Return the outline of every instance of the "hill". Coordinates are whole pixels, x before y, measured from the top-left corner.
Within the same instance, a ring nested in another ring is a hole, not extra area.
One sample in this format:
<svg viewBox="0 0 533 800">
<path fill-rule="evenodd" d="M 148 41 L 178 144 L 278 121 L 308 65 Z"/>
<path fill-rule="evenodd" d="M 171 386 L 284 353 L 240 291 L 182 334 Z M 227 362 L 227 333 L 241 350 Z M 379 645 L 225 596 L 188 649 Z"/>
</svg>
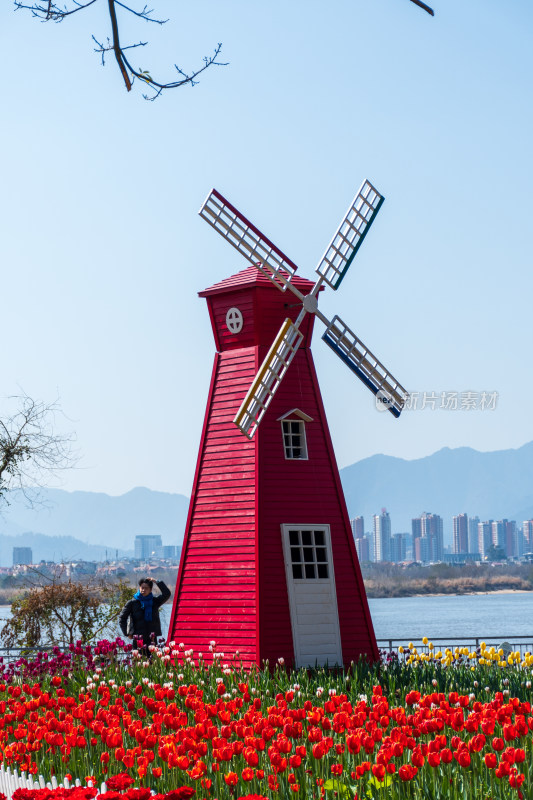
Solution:
<svg viewBox="0 0 533 800">
<path fill-rule="evenodd" d="M 12 536 L 0 534 L 0 566 L 12 566 L 12 559 L 13 547 L 32 547 L 33 562 L 37 563 L 42 560 L 50 560 L 58 562 L 65 560 L 103 561 L 107 558 L 115 559 L 115 550 L 103 545 L 87 544 L 72 536 L 48 536 L 38 533 L 27 532 Z M 119 557 L 123 555 L 133 555 L 133 550 L 127 551 L 117 548 Z"/>
<path fill-rule="evenodd" d="M 383 455 L 377 455 L 360 461 L 340 471 L 350 516 L 364 515 L 366 529 L 371 530 L 373 516 L 385 506 L 390 514 L 394 532 L 411 531 L 411 519 L 424 511 L 438 513 L 444 520 L 445 540 L 450 541 L 453 515 L 465 512 L 482 520 L 509 518 L 519 522 L 533 517 L 533 441 L 519 448 L 483 453 L 470 448 L 442 449 L 432 455 L 411 461 Z"/>
<path fill-rule="evenodd" d="M 90 545 L 101 545 L 105 548 L 118 548 L 122 550 L 133 550 L 134 537 L 139 534 L 160 534 L 164 544 L 182 544 L 189 500 L 182 495 L 159 492 L 140 487 L 116 497 L 101 493 L 48 489 L 42 490 L 43 504 L 28 509 L 20 496 L 13 491 L 9 496 L 10 505 L 4 508 L 0 520 L 0 534 L 16 536 L 29 531 L 36 532 L 49 536 L 74 537 Z"/>
</svg>

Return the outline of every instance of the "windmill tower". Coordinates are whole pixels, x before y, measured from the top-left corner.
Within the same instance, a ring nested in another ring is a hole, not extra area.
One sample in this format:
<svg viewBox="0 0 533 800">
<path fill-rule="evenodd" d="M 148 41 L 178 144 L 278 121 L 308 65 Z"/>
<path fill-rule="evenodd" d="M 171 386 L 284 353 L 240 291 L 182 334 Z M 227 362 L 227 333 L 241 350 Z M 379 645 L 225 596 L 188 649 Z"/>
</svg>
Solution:
<svg viewBox="0 0 533 800">
<path fill-rule="evenodd" d="M 315 316 L 327 326 L 323 339 L 395 417 L 399 416 L 408 394 L 340 319 L 329 320 L 318 310 L 318 297 L 325 284 L 337 290 L 384 199 L 375 188 L 365 181 L 319 264 L 315 284 L 296 275 L 296 265 L 214 189 L 199 213 L 251 263 L 249 267 L 200 293 L 207 301 L 216 347 L 216 353 L 168 636 L 209 660 L 211 640 L 227 659 L 237 654 L 247 665 L 283 657 L 287 665 L 347 664 L 363 654 L 377 659 L 377 645 L 310 347 Z"/>
</svg>

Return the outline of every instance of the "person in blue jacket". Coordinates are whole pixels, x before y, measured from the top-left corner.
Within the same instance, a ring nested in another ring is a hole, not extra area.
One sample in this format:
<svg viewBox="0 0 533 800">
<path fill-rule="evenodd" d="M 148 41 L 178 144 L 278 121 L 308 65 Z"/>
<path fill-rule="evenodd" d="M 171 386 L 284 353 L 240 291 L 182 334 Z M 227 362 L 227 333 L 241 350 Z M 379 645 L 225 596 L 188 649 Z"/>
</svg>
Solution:
<svg viewBox="0 0 533 800">
<path fill-rule="evenodd" d="M 147 652 L 149 645 L 154 643 L 162 634 L 159 608 L 169 599 L 171 592 L 164 582 L 155 580 L 149 577 L 139 579 L 139 589 L 132 598 L 126 603 L 119 616 L 119 625 L 122 632 L 127 638 L 138 640 L 142 638 L 142 644 Z M 160 595 L 153 595 L 152 589 L 155 582 L 160 591 Z"/>
</svg>

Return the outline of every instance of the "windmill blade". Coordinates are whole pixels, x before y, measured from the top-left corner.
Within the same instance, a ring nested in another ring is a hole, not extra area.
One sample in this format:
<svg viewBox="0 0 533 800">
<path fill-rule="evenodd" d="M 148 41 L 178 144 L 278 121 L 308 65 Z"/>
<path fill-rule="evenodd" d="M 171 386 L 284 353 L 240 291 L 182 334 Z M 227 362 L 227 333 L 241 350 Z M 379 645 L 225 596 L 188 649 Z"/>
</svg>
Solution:
<svg viewBox="0 0 533 800">
<path fill-rule="evenodd" d="M 315 270 L 332 289 L 337 290 L 383 202 L 384 198 L 370 182 L 365 180 L 349 208 L 343 220 L 325 253 Z"/>
<path fill-rule="evenodd" d="M 365 346 L 339 317 L 335 316 L 322 337 L 327 344 L 379 399 L 385 408 L 391 412 L 395 417 L 399 417 L 408 397 L 408 393 Z"/>
<path fill-rule="evenodd" d="M 199 215 L 205 220 L 231 244 L 253 265 L 258 267 L 281 291 L 285 291 L 290 280 L 297 270 L 297 266 L 278 248 L 251 223 L 214 188 L 200 210 Z"/>
<path fill-rule="evenodd" d="M 302 341 L 303 335 L 288 317 L 282 325 L 272 345 L 254 379 L 233 421 L 248 438 L 252 438 L 262 418 Z"/>
</svg>

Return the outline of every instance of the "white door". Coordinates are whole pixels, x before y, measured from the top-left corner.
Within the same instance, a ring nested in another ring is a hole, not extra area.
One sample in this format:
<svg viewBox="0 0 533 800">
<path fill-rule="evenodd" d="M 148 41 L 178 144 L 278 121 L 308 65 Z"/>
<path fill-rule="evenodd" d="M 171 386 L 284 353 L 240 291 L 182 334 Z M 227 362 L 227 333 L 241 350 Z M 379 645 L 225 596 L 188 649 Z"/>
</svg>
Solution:
<svg viewBox="0 0 533 800">
<path fill-rule="evenodd" d="M 295 525 L 283 524 L 281 527 L 295 656 L 296 667 L 316 666 L 342 664 L 342 653 L 329 525 Z"/>
</svg>

